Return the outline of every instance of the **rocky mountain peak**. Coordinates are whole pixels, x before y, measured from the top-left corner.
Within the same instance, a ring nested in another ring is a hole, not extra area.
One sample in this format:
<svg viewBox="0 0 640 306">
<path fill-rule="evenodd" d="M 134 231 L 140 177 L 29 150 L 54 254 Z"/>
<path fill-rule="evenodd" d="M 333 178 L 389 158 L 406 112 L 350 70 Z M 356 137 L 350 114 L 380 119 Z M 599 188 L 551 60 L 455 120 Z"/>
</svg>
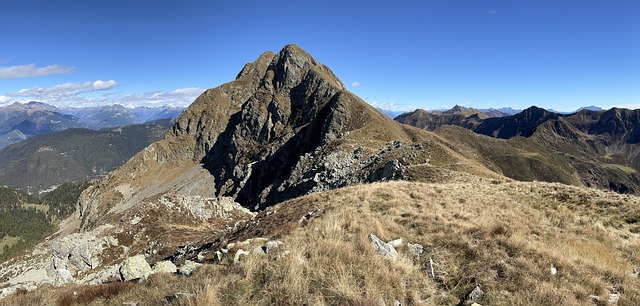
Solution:
<svg viewBox="0 0 640 306">
<path fill-rule="evenodd" d="M 449 110 L 442 112 L 445 114 L 455 114 L 464 112 L 467 108 L 457 105 L 454 106 L 454 107 Z"/>
<path fill-rule="evenodd" d="M 288 91 L 305 81 L 311 81 L 315 79 L 321 78 L 340 90 L 344 90 L 345 87 L 330 69 L 316 61 L 313 57 L 296 45 L 291 44 L 286 46 L 279 52 L 277 56 L 272 62 L 269 70 L 273 72 L 273 79 L 275 88 L 281 91 Z M 270 79 L 272 75 L 268 74 L 264 76 Z"/>
<path fill-rule="evenodd" d="M 169 194 L 209 197 L 228 197 L 248 208 L 264 207 L 283 200 L 313 192 L 368 181 L 372 174 L 385 167 L 386 159 L 378 158 L 364 166 L 354 162 L 354 150 L 362 140 L 351 139 L 350 133 L 369 135 L 381 143 L 367 141 L 371 146 L 408 138 L 406 130 L 348 91 L 332 71 L 296 45 L 287 45 L 278 53 L 266 52 L 260 55 L 257 60 L 244 66 L 234 81 L 206 91 L 183 112 L 165 139 L 148 147 L 83 195 L 78 210 L 82 227 L 91 228 L 109 218 L 110 212 L 118 214 L 138 205 L 142 201 L 162 195 Z M 384 174 L 375 174 L 372 179 L 377 180 L 397 176 L 396 166 L 390 164 Z M 350 141 L 354 143 L 348 149 L 337 149 Z M 370 154 L 379 148 L 374 147 Z"/>
</svg>

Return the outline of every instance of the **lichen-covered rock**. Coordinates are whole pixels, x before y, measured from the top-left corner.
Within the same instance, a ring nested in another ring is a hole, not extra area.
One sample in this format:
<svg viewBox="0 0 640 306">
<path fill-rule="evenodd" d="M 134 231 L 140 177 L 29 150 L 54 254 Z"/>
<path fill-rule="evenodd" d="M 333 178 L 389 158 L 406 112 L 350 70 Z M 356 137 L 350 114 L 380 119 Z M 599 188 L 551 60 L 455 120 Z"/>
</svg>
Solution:
<svg viewBox="0 0 640 306">
<path fill-rule="evenodd" d="M 161 261 L 156 263 L 153 268 L 153 272 L 156 274 L 161 273 L 175 273 L 177 272 L 177 268 L 175 264 L 170 261 L 166 260 L 165 261 Z"/>
<path fill-rule="evenodd" d="M 135 256 L 125 259 L 122 263 L 119 270 L 122 278 L 125 281 L 133 280 L 135 279 L 146 278 L 153 273 L 153 272 L 144 255 L 140 254 Z"/>
<path fill-rule="evenodd" d="M 190 275 L 202 266 L 202 265 L 203 264 L 194 262 L 195 261 L 186 260 L 182 266 L 178 270 L 180 274 L 186 275 Z"/>
<path fill-rule="evenodd" d="M 403 243 L 403 239 L 401 238 L 400 238 L 388 242 L 389 245 L 395 248 L 401 247 Z"/>
</svg>

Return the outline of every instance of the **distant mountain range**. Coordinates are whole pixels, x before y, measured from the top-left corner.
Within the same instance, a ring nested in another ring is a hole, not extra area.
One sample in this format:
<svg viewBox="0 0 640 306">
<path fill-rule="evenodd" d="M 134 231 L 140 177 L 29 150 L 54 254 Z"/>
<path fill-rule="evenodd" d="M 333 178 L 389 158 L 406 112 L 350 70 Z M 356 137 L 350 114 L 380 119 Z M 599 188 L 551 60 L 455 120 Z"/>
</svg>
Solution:
<svg viewBox="0 0 640 306">
<path fill-rule="evenodd" d="M 49 190 L 58 185 L 70 182 L 81 182 L 105 176 L 109 172 L 124 164 L 128 159 L 151 143 L 161 139 L 172 124 L 172 119 L 161 119 L 147 123 L 97 131 L 88 129 L 76 128 L 34 136 L 15 144 L 9 145 L 0 151 L 0 185 L 7 185 L 31 193 L 37 194 Z"/>
<path fill-rule="evenodd" d="M 119 105 L 79 108 L 58 108 L 52 105 L 39 102 L 19 103 L 17 102 L 9 105 L 0 107 L 0 149 L 10 144 L 16 143 L 29 137 L 72 128 L 85 128 L 97 130 L 105 128 L 144 123 L 152 120 L 177 117 L 183 109 L 171 106 L 155 107 L 137 107 L 129 108 Z"/>
<path fill-rule="evenodd" d="M 150 107 L 141 106 L 137 107 L 127 107 L 116 104 L 114 105 L 79 108 L 62 108 L 61 111 L 66 114 L 72 115 L 78 118 L 92 129 L 111 128 L 115 127 L 142 123 L 159 119 L 173 118 L 178 116 L 184 108 L 172 106 Z"/>
<path fill-rule="evenodd" d="M 419 110 L 396 117 L 396 121 L 433 131 L 461 147 L 469 147 L 476 151 L 473 156 L 483 158 L 489 167 L 510 177 L 521 180 L 537 180 L 554 181 L 612 190 L 623 193 L 640 193 L 640 145 L 640 110 L 631 110 L 614 108 L 606 111 L 593 107 L 582 108 L 579 112 L 568 114 L 560 114 L 533 106 L 514 115 L 490 118 L 478 111 L 458 108 L 440 113 Z M 450 127 L 451 125 L 465 128 L 467 131 Z"/>
<path fill-rule="evenodd" d="M 522 109 L 514 109 L 510 107 L 479 109 L 465 107 L 463 106 L 456 105 L 451 109 L 437 109 L 429 111 L 423 110 L 422 111 L 433 114 L 440 115 L 448 112 L 449 114 L 454 113 L 465 110 L 471 110 L 485 115 L 488 117 L 499 117 L 513 115 L 518 113 L 522 111 Z M 596 111 L 604 110 L 602 108 L 592 105 L 590 106 L 581 107 L 576 110 L 572 112 L 566 112 L 558 111 L 551 109 L 547 109 L 547 111 L 562 114 L 569 114 L 576 113 L 584 109 Z M 394 119 L 398 116 L 404 114 L 410 114 L 414 112 L 397 111 L 387 110 L 389 109 L 376 108 L 381 112 L 389 117 Z"/>
</svg>

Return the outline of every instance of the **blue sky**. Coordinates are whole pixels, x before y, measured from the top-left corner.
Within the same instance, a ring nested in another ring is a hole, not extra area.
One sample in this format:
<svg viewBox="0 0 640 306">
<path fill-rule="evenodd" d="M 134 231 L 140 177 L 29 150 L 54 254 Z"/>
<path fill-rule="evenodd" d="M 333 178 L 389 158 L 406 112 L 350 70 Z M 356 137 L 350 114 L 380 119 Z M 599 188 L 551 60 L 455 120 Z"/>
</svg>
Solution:
<svg viewBox="0 0 640 306">
<path fill-rule="evenodd" d="M 502 107 L 524 108 L 533 105 L 560 110 L 571 110 L 588 105 L 640 108 L 640 1 L 607 0 L 597 1 L 548 0 L 330 1 L 196 1 L 161 0 L 151 1 L 68 1 L 1 0 L 0 9 L 0 104 L 32 100 L 42 101 L 61 106 L 77 106 L 98 104 L 187 105 L 202 91 L 232 80 L 245 63 L 254 60 L 265 50 L 279 51 L 285 44 L 295 43 L 332 69 L 352 91 L 366 101 L 383 108 L 401 110 L 446 108 L 458 104 L 477 108 Z"/>
</svg>

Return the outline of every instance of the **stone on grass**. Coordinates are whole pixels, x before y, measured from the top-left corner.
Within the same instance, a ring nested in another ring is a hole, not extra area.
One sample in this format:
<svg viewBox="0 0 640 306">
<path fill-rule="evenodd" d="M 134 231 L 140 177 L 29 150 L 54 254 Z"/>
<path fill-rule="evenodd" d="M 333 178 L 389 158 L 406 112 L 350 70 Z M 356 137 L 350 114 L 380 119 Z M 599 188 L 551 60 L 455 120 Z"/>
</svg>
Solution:
<svg viewBox="0 0 640 306">
<path fill-rule="evenodd" d="M 268 241 L 265 246 L 265 250 L 267 254 L 271 252 L 274 249 L 278 247 L 283 244 L 285 244 L 281 241 L 277 240 L 272 240 L 274 241 Z"/>
<path fill-rule="evenodd" d="M 395 248 L 401 247 L 403 243 L 403 239 L 401 238 L 400 238 L 388 242 L 389 245 Z"/>
<path fill-rule="evenodd" d="M 240 257 L 243 255 L 249 254 L 248 253 L 241 249 L 240 249 L 235 253 L 233 261 L 234 264 L 239 264 L 240 262 Z"/>
<path fill-rule="evenodd" d="M 190 260 L 186 260 L 183 265 L 179 268 L 179 273 L 185 275 L 190 275 L 203 265 L 204 264 L 194 262 Z"/>
<path fill-rule="evenodd" d="M 175 264 L 168 260 L 164 260 L 166 261 L 161 261 L 156 263 L 153 268 L 153 272 L 156 273 L 175 273 L 177 272 L 177 268 Z"/>
<path fill-rule="evenodd" d="M 407 246 L 411 254 L 415 256 L 421 256 L 424 252 L 424 248 L 422 245 L 415 243 L 417 244 L 408 243 Z"/>
<path fill-rule="evenodd" d="M 467 301 L 476 301 L 480 299 L 484 294 L 484 293 L 481 288 L 480 285 L 477 285 L 467 296 Z"/>
<path fill-rule="evenodd" d="M 140 254 L 135 256 L 127 258 L 122 263 L 119 270 L 122 278 L 125 281 L 133 280 L 135 279 L 146 278 L 153 273 L 152 269 L 145 259 L 144 255 Z"/>
<path fill-rule="evenodd" d="M 383 241 L 373 234 L 371 232 L 368 236 L 368 237 L 371 242 L 373 246 L 379 254 L 388 258 L 392 260 L 394 260 L 397 258 L 398 254 L 394 247 Z"/>
</svg>

